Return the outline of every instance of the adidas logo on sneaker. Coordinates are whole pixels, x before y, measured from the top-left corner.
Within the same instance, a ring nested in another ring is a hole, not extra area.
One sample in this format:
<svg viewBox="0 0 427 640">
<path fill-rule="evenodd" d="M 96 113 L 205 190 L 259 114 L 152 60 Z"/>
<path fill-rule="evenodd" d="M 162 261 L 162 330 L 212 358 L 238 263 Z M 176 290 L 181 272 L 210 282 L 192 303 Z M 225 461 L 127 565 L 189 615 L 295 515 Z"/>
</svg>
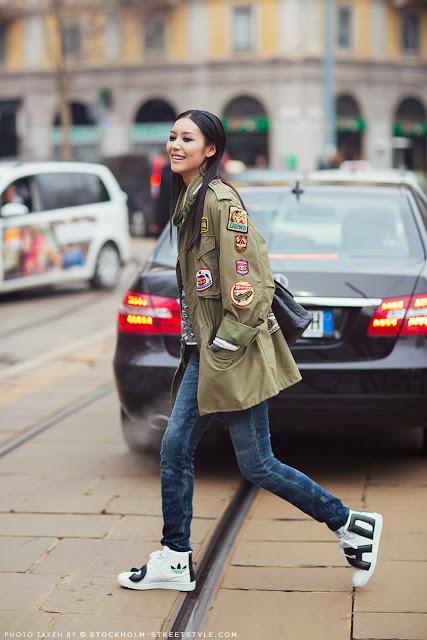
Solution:
<svg viewBox="0 0 427 640">
<path fill-rule="evenodd" d="M 119 584 L 124 587 L 138 590 L 159 589 L 173 589 L 181 591 L 191 591 L 195 589 L 196 584 L 192 562 L 192 551 L 180 552 L 174 551 L 165 545 L 162 550 L 157 550 L 151 553 L 146 564 L 139 569 L 133 568 L 128 572 L 120 573 L 117 578 Z"/>
<path fill-rule="evenodd" d="M 185 564 L 182 568 L 179 562 L 177 565 L 177 567 L 175 567 L 172 565 L 171 564 L 171 568 L 176 574 L 180 574 L 184 573 L 184 572 L 187 567 Z"/>
<path fill-rule="evenodd" d="M 375 569 L 378 556 L 379 544 L 382 531 L 383 522 L 383 518 L 380 514 L 372 512 L 358 512 L 350 510 L 349 516 L 346 524 L 335 532 L 340 541 L 341 552 L 346 558 L 348 563 L 353 567 L 352 582 L 354 587 L 360 587 L 365 586 L 371 577 Z"/>
</svg>

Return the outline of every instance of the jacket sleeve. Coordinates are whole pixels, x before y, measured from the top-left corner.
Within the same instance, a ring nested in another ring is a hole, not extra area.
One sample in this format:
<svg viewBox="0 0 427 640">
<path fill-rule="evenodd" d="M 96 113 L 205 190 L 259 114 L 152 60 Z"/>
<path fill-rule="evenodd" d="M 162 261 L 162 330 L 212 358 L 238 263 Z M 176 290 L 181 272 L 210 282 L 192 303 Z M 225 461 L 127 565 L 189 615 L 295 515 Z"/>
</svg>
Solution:
<svg viewBox="0 0 427 640">
<path fill-rule="evenodd" d="M 271 308 L 274 290 L 274 283 L 269 261 L 266 242 L 249 217 L 238 198 L 228 186 L 228 199 L 219 199 L 212 205 L 217 208 L 213 215 L 218 257 L 221 295 L 224 315 L 217 332 L 217 337 L 239 346 L 246 346 L 255 339 L 260 325 L 264 323 Z"/>
</svg>

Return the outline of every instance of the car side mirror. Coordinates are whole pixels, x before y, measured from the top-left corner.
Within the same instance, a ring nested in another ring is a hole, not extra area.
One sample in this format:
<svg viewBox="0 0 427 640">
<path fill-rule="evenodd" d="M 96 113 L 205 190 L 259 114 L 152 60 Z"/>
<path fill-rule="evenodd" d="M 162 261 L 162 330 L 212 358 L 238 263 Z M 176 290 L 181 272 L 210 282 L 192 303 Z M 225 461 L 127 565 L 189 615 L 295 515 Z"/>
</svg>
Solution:
<svg viewBox="0 0 427 640">
<path fill-rule="evenodd" d="M 7 217 L 20 216 L 29 213 L 29 209 L 25 204 L 21 203 L 12 202 L 6 204 L 1 207 L 1 214 L 3 217 Z"/>
</svg>

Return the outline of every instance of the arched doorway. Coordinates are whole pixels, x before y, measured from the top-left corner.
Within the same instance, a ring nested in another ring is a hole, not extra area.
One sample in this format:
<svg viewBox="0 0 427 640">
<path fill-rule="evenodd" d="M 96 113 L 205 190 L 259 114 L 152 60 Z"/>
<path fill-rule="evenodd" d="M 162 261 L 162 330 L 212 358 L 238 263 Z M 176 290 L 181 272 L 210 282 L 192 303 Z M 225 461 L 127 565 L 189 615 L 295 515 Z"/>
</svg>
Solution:
<svg viewBox="0 0 427 640">
<path fill-rule="evenodd" d="M 80 102 L 73 101 L 70 105 L 71 111 L 71 119 L 72 125 L 70 131 L 70 141 L 72 149 L 72 155 L 75 160 L 92 161 L 99 159 L 99 130 L 95 119 L 89 106 Z M 54 158 L 61 158 L 62 129 L 60 112 L 57 112 L 54 119 L 54 124 L 51 133 L 51 141 L 53 145 Z"/>
<path fill-rule="evenodd" d="M 266 111 L 261 103 L 256 99 L 250 96 L 240 96 L 231 100 L 224 109 L 222 121 L 227 134 L 227 152 L 231 159 L 243 161 L 246 166 L 267 166 L 269 162 L 269 147 L 268 143 L 269 121 Z"/>
<path fill-rule="evenodd" d="M 20 101 L 11 99 L 0 99 L 0 158 L 14 158 L 19 155 L 17 129 L 16 124 L 16 119 Z"/>
<path fill-rule="evenodd" d="M 426 109 L 420 100 L 409 96 L 401 101 L 396 110 L 394 121 L 393 130 L 394 137 L 393 142 L 393 167 L 405 167 L 410 170 L 421 171 L 427 171 L 427 120 Z"/>
<path fill-rule="evenodd" d="M 336 102 L 337 124 L 336 123 L 337 137 L 337 149 L 343 160 L 360 160 L 363 156 L 363 134 L 367 125 L 361 114 L 359 106 L 357 102 L 351 95 L 344 94 L 337 97 Z"/>
<path fill-rule="evenodd" d="M 136 151 L 142 152 L 151 156 L 159 151 L 163 151 L 168 137 L 170 129 L 177 115 L 173 107 L 165 100 L 156 98 L 148 100 L 139 107 L 136 113 L 131 133 L 133 146 Z"/>
</svg>

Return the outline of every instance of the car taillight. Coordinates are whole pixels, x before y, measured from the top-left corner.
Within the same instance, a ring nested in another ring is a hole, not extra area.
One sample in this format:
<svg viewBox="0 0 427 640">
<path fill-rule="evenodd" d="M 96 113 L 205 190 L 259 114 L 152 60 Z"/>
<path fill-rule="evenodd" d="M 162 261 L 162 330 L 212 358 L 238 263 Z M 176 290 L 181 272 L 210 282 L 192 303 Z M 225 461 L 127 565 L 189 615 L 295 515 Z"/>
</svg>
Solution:
<svg viewBox="0 0 427 640">
<path fill-rule="evenodd" d="M 181 323 L 179 302 L 176 299 L 162 296 L 151 295 L 129 291 L 125 296 L 122 304 L 119 310 L 118 325 L 119 331 L 127 333 L 150 334 L 157 334 L 181 335 Z"/>
<path fill-rule="evenodd" d="M 395 336 L 399 334 L 406 335 L 427 334 L 427 294 L 418 294 L 412 297 L 410 296 L 404 296 L 384 299 L 377 308 L 370 322 L 368 330 L 368 334 L 372 336 Z"/>
<path fill-rule="evenodd" d="M 403 326 L 401 331 L 401 335 L 417 335 L 422 334 L 427 335 L 427 293 L 417 294 L 412 297 L 411 302 L 406 312 Z"/>
<path fill-rule="evenodd" d="M 159 195 L 161 182 L 161 174 L 159 173 L 153 172 L 150 177 L 151 194 L 152 198 L 156 199 Z"/>
</svg>

